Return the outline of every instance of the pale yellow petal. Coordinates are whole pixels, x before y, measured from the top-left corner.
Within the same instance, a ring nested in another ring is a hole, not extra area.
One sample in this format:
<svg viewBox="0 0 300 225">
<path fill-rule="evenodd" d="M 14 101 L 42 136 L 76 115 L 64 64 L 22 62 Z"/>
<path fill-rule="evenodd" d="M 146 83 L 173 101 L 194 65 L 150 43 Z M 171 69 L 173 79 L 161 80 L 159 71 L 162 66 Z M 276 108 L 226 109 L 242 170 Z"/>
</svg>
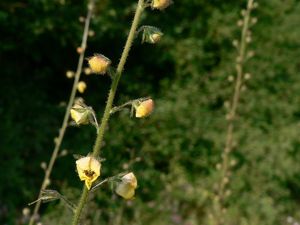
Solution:
<svg viewBox="0 0 300 225">
<path fill-rule="evenodd" d="M 70 110 L 71 117 L 77 124 L 80 120 L 82 116 L 82 113 L 79 112 L 73 109 Z"/>
<path fill-rule="evenodd" d="M 132 173 L 133 172 L 129 173 L 123 176 L 122 178 L 122 182 L 129 184 L 131 187 L 135 189 L 136 187 L 137 189 L 137 180 L 134 174 Z"/>
<path fill-rule="evenodd" d="M 90 163 L 90 169 L 95 172 L 95 174 L 98 176 L 96 177 L 100 176 L 101 165 L 99 161 L 97 159 L 93 158 L 92 159 Z"/>
<path fill-rule="evenodd" d="M 90 190 L 91 186 L 92 186 L 92 182 L 88 180 L 85 180 L 85 184 L 88 190 Z"/>
<path fill-rule="evenodd" d="M 121 183 L 117 186 L 116 191 L 116 193 L 125 199 L 127 199 L 127 200 L 132 198 L 133 197 L 135 193 L 135 189 L 130 185 L 126 183 Z"/>
</svg>

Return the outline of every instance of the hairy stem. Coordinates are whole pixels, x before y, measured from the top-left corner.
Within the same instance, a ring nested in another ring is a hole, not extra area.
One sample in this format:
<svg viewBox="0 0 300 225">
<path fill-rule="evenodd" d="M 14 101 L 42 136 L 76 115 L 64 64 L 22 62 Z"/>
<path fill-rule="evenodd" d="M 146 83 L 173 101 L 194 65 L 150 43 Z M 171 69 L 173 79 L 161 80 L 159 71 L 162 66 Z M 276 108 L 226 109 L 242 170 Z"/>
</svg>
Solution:
<svg viewBox="0 0 300 225">
<path fill-rule="evenodd" d="M 56 142 L 55 141 L 55 146 L 53 151 L 47 168 L 45 172 L 44 178 L 41 186 L 38 198 L 38 200 L 41 196 L 42 192 L 46 187 L 52 171 L 53 167 L 58 155 L 60 148 L 62 142 L 64 137 L 68 122 L 70 114 L 70 110 L 74 102 L 78 84 L 82 70 L 83 63 L 86 46 L 88 35 L 89 27 L 93 9 L 94 5 L 94 0 L 91 0 L 91 1 L 88 7 L 87 17 L 86 17 L 81 47 L 83 50 L 80 54 L 76 72 L 73 84 L 72 89 L 68 103 L 65 113 L 62 125 L 59 131 L 59 135 Z M 41 203 L 39 200 L 35 206 L 34 210 L 29 222 L 29 225 L 33 225 L 36 219 Z"/>
<path fill-rule="evenodd" d="M 93 150 L 93 156 L 99 156 L 105 131 L 108 121 L 110 117 L 110 112 L 112 108 L 113 101 L 117 90 L 118 84 L 120 79 L 130 50 L 133 42 L 138 25 L 140 20 L 141 14 L 144 8 L 144 0 L 139 0 L 135 14 L 125 46 L 123 51 L 121 57 L 120 61 L 117 67 L 116 74 L 111 85 L 108 97 L 103 116 L 102 117 L 100 126 L 98 129 L 98 133 Z M 88 195 L 88 191 L 85 185 L 84 187 L 79 202 L 74 215 L 72 225 L 78 225 L 81 213 L 87 200 Z"/>
<path fill-rule="evenodd" d="M 228 116 L 229 116 L 228 120 L 225 145 L 222 156 L 221 175 L 218 192 L 218 199 L 219 203 L 217 207 L 216 224 L 220 225 L 224 224 L 223 218 L 223 214 L 222 210 L 224 204 L 224 200 L 225 194 L 224 196 L 225 188 L 227 183 L 226 179 L 228 175 L 229 169 L 229 155 L 232 150 L 233 144 L 234 122 L 236 118 L 236 112 L 239 104 L 241 89 L 243 82 L 245 56 L 247 48 L 247 33 L 249 29 L 250 16 L 253 5 L 253 0 L 248 0 L 247 9 L 244 16 L 243 22 L 243 26 L 240 41 L 238 56 L 238 61 L 236 67 L 237 76 L 233 96 L 231 101 L 231 105 Z"/>
</svg>

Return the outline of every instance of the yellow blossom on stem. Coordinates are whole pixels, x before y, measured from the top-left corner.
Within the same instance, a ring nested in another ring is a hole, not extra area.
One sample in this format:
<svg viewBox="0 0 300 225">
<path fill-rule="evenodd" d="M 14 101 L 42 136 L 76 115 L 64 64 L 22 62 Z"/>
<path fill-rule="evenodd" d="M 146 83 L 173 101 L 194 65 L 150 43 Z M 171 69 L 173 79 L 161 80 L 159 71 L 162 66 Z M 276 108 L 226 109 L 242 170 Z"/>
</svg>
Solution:
<svg viewBox="0 0 300 225">
<path fill-rule="evenodd" d="M 87 87 L 86 83 L 84 81 L 80 81 L 77 86 L 77 90 L 81 93 L 85 93 L 84 92 Z"/>
<path fill-rule="evenodd" d="M 148 99 L 148 100 L 143 101 L 138 105 L 135 107 L 136 111 L 135 117 L 139 118 L 145 117 L 151 114 L 153 110 L 154 106 L 154 103 L 152 99 Z"/>
<path fill-rule="evenodd" d="M 117 185 L 116 189 L 116 193 L 125 199 L 132 199 L 135 193 L 135 189 L 137 188 L 137 180 L 134 174 L 132 172 L 125 175 L 121 178 L 121 182 Z"/>
<path fill-rule="evenodd" d="M 85 181 L 85 185 L 89 191 L 91 187 L 93 182 L 100 176 L 101 164 L 96 158 L 89 156 L 78 159 L 76 162 L 76 166 L 79 177 L 81 181 Z"/>
<path fill-rule="evenodd" d="M 71 108 L 70 113 L 71 117 L 75 122 L 78 125 L 84 124 L 88 124 L 89 122 L 90 111 L 81 105 L 76 103 L 75 103 L 73 107 Z"/>
<path fill-rule="evenodd" d="M 107 58 L 104 56 L 99 54 L 95 54 L 94 56 L 89 58 L 88 61 L 88 63 L 92 71 L 97 74 L 105 74 L 107 70 L 111 63 L 111 61 Z"/>
<path fill-rule="evenodd" d="M 154 9 L 157 9 L 162 10 L 168 7 L 172 2 L 171 0 L 153 0 L 152 3 L 151 7 Z"/>
</svg>

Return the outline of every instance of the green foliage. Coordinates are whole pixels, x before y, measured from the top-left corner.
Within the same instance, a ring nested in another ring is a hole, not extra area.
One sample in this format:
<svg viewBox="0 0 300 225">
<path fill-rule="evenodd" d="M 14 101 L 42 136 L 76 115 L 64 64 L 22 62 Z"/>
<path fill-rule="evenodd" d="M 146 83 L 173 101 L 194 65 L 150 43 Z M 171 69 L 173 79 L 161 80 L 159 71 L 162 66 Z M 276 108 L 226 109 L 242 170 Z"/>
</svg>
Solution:
<svg viewBox="0 0 300 225">
<path fill-rule="evenodd" d="M 102 178 L 109 177 L 125 170 L 133 170 L 138 178 L 138 187 L 135 201 L 125 202 L 113 193 L 109 185 L 105 185 L 94 194 L 95 199 L 86 210 L 87 224 L 208 224 L 207 220 L 210 213 L 215 187 L 218 177 L 216 166 L 220 161 L 225 139 L 226 124 L 224 103 L 229 100 L 234 86 L 227 78 L 234 73 L 236 52 L 231 42 L 238 37 L 240 30 L 236 25 L 241 10 L 245 5 L 244 1 L 199 1 L 181 0 L 162 12 L 146 13 L 147 24 L 159 27 L 165 35 L 157 46 L 143 45 L 137 39 L 130 54 L 117 98 L 116 105 L 141 97 L 150 96 L 155 100 L 155 113 L 146 119 L 129 118 L 129 111 L 123 111 L 112 116 L 105 140 L 102 157 L 106 159 L 103 163 Z M 247 63 L 246 72 L 252 73 L 252 79 L 246 82 L 247 89 L 242 94 L 235 134 L 237 145 L 231 156 L 237 163 L 231 170 L 230 185 L 231 194 L 226 200 L 228 224 L 266 225 L 286 224 L 286 217 L 291 216 L 299 220 L 300 156 L 299 124 L 300 114 L 300 86 L 299 65 L 300 29 L 299 1 L 261 0 L 255 14 L 259 21 L 253 28 L 253 42 L 251 46 L 256 56 Z M 79 44 L 82 27 L 77 18 L 85 13 L 85 2 L 57 1 L 37 1 L 31 0 L 24 3 L 13 1 L 0 4 L 0 27 L 1 33 L 0 62 L 2 70 L 0 96 L 1 137 L 0 146 L 3 173 L 0 178 L 0 224 L 16 224 L 23 208 L 36 197 L 42 178 L 41 161 L 48 161 L 53 147 L 53 141 L 61 122 L 64 110 L 58 103 L 66 100 L 72 83 L 64 77 L 65 71 L 74 68 L 77 62 L 76 48 Z M 99 52 L 112 59 L 113 65 L 117 64 L 133 13 L 135 1 L 105 1 L 97 1 L 97 11 L 91 27 L 97 32 L 88 45 L 88 54 Z M 58 159 L 53 172 L 51 189 L 56 189 L 73 201 L 79 196 L 78 188 L 81 184 L 75 171 L 75 165 L 72 153 L 84 155 L 92 149 L 95 135 L 93 127 L 75 128 L 68 128 L 63 147 L 69 149 L 70 155 Z M 88 85 L 85 99 L 88 105 L 92 105 L 98 115 L 102 113 L 110 80 L 103 77 L 83 77 Z M 69 224 L 71 213 L 60 203 L 44 204 L 42 212 L 45 224 Z"/>
</svg>

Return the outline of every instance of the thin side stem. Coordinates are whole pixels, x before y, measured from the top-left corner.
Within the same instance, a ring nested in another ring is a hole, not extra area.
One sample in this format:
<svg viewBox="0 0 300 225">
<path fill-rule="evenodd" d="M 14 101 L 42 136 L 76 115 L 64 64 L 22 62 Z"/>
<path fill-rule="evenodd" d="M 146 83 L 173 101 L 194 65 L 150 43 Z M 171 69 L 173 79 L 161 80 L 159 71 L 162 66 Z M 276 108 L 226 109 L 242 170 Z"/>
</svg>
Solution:
<svg viewBox="0 0 300 225">
<path fill-rule="evenodd" d="M 236 118 L 236 112 L 239 104 L 241 89 L 243 82 L 243 74 L 246 50 L 247 50 L 247 43 L 246 39 L 247 37 L 247 33 L 249 29 L 249 25 L 251 10 L 253 7 L 253 0 L 248 0 L 247 9 L 244 16 L 243 22 L 243 26 L 240 41 L 240 45 L 238 55 L 238 61 L 236 67 L 237 76 L 233 95 L 231 103 L 231 107 L 229 111 L 229 116 L 228 120 L 225 145 L 222 157 L 222 163 L 221 168 L 222 172 L 218 192 L 218 198 L 219 204 L 217 207 L 218 212 L 216 218 L 216 224 L 221 225 L 224 223 L 223 219 L 222 210 L 224 198 L 225 187 L 227 183 L 226 179 L 228 175 L 229 165 L 229 154 L 232 150 L 233 144 L 234 122 Z"/>
<path fill-rule="evenodd" d="M 133 42 L 138 25 L 140 20 L 141 14 L 144 8 L 144 0 L 139 0 L 135 14 L 125 46 L 121 56 L 121 58 L 116 71 L 116 75 L 112 82 L 104 112 L 102 117 L 100 126 L 98 130 L 98 133 L 93 150 L 93 156 L 95 157 L 99 156 L 106 127 L 110 116 L 110 112 L 112 108 L 113 101 L 117 90 L 118 84 L 120 79 L 130 50 Z M 73 219 L 72 225 L 78 225 L 81 213 L 87 200 L 88 194 L 88 189 L 84 185 L 82 194 L 75 212 Z"/>
<path fill-rule="evenodd" d="M 70 96 L 63 120 L 62 125 L 59 131 L 59 135 L 56 142 L 55 141 L 55 146 L 53 151 L 47 168 L 45 172 L 44 178 L 40 189 L 38 198 L 40 198 L 43 190 L 47 187 L 47 184 L 51 174 L 54 164 L 56 160 L 64 137 L 68 122 L 70 114 L 70 110 L 73 104 L 74 104 L 75 94 L 76 96 L 77 87 L 82 71 L 82 69 L 88 34 L 90 22 L 94 5 L 94 0 L 91 0 L 90 4 L 88 8 L 87 17 L 86 17 L 82 40 L 81 47 L 83 50 L 80 54 L 76 72 L 75 75 L 71 93 Z M 29 225 L 33 225 L 36 219 L 41 204 L 40 200 L 35 206 L 34 210 L 29 222 Z"/>
</svg>

